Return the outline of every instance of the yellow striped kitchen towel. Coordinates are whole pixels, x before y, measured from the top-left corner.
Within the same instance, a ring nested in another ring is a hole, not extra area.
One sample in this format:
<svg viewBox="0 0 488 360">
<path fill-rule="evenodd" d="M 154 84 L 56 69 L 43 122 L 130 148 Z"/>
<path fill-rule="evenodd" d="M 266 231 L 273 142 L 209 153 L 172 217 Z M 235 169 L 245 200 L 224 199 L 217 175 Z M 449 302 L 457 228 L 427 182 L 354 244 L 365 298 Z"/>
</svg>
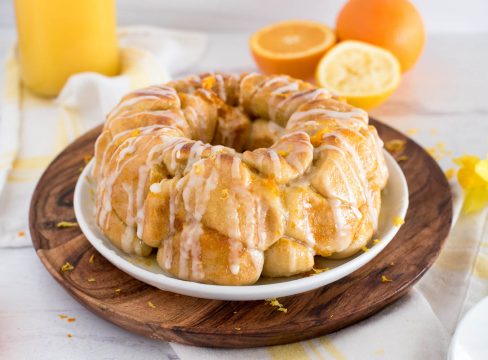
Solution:
<svg viewBox="0 0 488 360">
<path fill-rule="evenodd" d="M 19 66 L 13 50 L 6 60 L 1 77 L 3 79 L 0 103 L 0 205 L 0 247 L 16 247 L 31 245 L 27 234 L 28 222 L 28 208 L 32 192 L 39 177 L 52 159 L 72 141 L 82 133 L 103 122 L 105 115 L 119 100 L 121 96 L 132 89 L 169 80 L 169 70 L 180 72 L 191 66 L 202 56 L 206 46 L 206 36 L 199 33 L 176 31 L 151 27 L 124 27 L 118 31 L 121 48 L 122 71 L 120 76 L 108 77 L 94 73 L 83 73 L 72 76 L 67 82 L 57 99 L 39 98 L 28 91 L 21 83 Z"/>
</svg>

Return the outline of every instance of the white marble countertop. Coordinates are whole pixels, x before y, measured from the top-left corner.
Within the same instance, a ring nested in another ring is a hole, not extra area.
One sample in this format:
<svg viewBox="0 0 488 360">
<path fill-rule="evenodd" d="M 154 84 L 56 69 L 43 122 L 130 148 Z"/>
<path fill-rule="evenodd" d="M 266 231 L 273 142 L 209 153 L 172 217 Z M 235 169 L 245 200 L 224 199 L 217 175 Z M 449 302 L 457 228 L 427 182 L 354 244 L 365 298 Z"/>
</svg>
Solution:
<svg viewBox="0 0 488 360">
<path fill-rule="evenodd" d="M 178 359 L 169 345 L 129 333 L 87 311 L 67 294 L 44 269 L 32 248 L 0 249 L 0 359 L 132 359 L 136 358 L 153 359 Z M 388 103 L 372 111 L 372 115 L 396 128 L 413 134 L 413 138 L 426 147 L 444 146 L 454 154 L 439 160 L 444 168 L 451 167 L 451 157 L 463 153 L 470 153 L 485 157 L 488 150 L 488 33 L 446 34 L 430 36 L 423 57 L 417 66 L 405 76 L 400 87 Z M 253 69 L 253 63 L 247 49 L 247 33 L 224 34 L 210 33 L 208 53 L 191 72 L 212 70 L 237 71 Z M 0 58 L 4 57 L 9 42 L 13 35 L 13 30 L 0 30 Z M 70 323 L 58 318 L 60 313 L 77 319 Z"/>
</svg>

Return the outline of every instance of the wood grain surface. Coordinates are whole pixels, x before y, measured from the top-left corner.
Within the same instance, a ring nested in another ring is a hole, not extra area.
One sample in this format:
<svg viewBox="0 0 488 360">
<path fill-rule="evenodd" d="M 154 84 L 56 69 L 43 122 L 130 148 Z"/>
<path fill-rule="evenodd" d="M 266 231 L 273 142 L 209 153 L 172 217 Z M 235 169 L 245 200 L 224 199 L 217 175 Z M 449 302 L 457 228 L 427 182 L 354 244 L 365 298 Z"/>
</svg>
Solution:
<svg viewBox="0 0 488 360">
<path fill-rule="evenodd" d="M 156 339 L 200 346 L 240 348 L 282 344 L 315 337 L 329 333 L 353 324 L 374 314 L 406 293 L 430 267 L 438 256 L 450 228 L 452 213 L 450 189 L 443 173 L 434 160 L 417 144 L 399 132 L 377 121 L 372 120 L 383 140 L 402 139 L 407 141 L 400 163 L 408 181 L 410 206 L 403 226 L 384 251 L 368 264 L 350 275 L 332 284 L 306 293 L 278 299 L 289 311 L 284 314 L 263 301 L 235 302 L 208 300 L 184 296 L 159 290 L 135 279 L 119 270 L 97 253 L 77 227 L 57 228 L 59 221 L 76 221 L 73 208 L 73 195 L 76 182 L 84 163 L 84 157 L 93 153 L 93 146 L 101 128 L 95 128 L 78 139 L 61 153 L 51 164 L 40 179 L 32 199 L 30 210 L 30 231 L 37 254 L 48 271 L 76 300 L 101 317 L 128 330 Z M 74 270 L 63 272 L 59 270 L 67 261 L 74 266 Z M 383 274 L 393 281 L 384 283 L 380 280 Z"/>
</svg>

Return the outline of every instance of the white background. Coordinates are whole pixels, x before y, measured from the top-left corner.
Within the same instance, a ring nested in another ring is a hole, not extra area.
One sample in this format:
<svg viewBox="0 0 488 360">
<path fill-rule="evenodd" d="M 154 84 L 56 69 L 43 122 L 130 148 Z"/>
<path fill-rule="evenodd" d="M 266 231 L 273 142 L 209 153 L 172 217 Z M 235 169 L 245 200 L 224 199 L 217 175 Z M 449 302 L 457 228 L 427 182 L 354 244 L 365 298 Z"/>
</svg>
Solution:
<svg viewBox="0 0 488 360">
<path fill-rule="evenodd" d="M 208 30 L 218 29 L 235 30 L 250 30 L 277 20 L 293 18 L 306 18 L 322 21 L 329 25 L 334 26 L 336 14 L 345 2 L 344 0 L 117 0 L 118 8 L 119 24 L 138 24 L 143 23 L 166 27 L 201 29 Z M 488 0 L 413 0 L 422 14 L 428 33 L 451 32 L 475 32 L 488 31 Z M 14 26 L 13 0 L 0 0 L 0 27 Z"/>
</svg>

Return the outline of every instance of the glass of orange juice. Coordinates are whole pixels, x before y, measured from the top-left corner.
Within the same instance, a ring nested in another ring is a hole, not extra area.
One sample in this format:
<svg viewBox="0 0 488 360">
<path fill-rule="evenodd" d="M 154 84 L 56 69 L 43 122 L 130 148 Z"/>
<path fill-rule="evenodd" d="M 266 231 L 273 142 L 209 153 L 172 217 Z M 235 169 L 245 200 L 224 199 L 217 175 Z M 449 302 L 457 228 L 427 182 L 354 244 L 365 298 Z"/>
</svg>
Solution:
<svg viewBox="0 0 488 360">
<path fill-rule="evenodd" d="M 32 92 L 44 96 L 56 96 L 70 76 L 76 73 L 87 71 L 92 71 L 111 76 L 119 73 L 119 51 L 116 33 L 116 21 L 115 0 L 15 0 L 15 6 L 18 36 L 18 52 L 21 68 L 21 74 L 23 82 Z"/>
</svg>

